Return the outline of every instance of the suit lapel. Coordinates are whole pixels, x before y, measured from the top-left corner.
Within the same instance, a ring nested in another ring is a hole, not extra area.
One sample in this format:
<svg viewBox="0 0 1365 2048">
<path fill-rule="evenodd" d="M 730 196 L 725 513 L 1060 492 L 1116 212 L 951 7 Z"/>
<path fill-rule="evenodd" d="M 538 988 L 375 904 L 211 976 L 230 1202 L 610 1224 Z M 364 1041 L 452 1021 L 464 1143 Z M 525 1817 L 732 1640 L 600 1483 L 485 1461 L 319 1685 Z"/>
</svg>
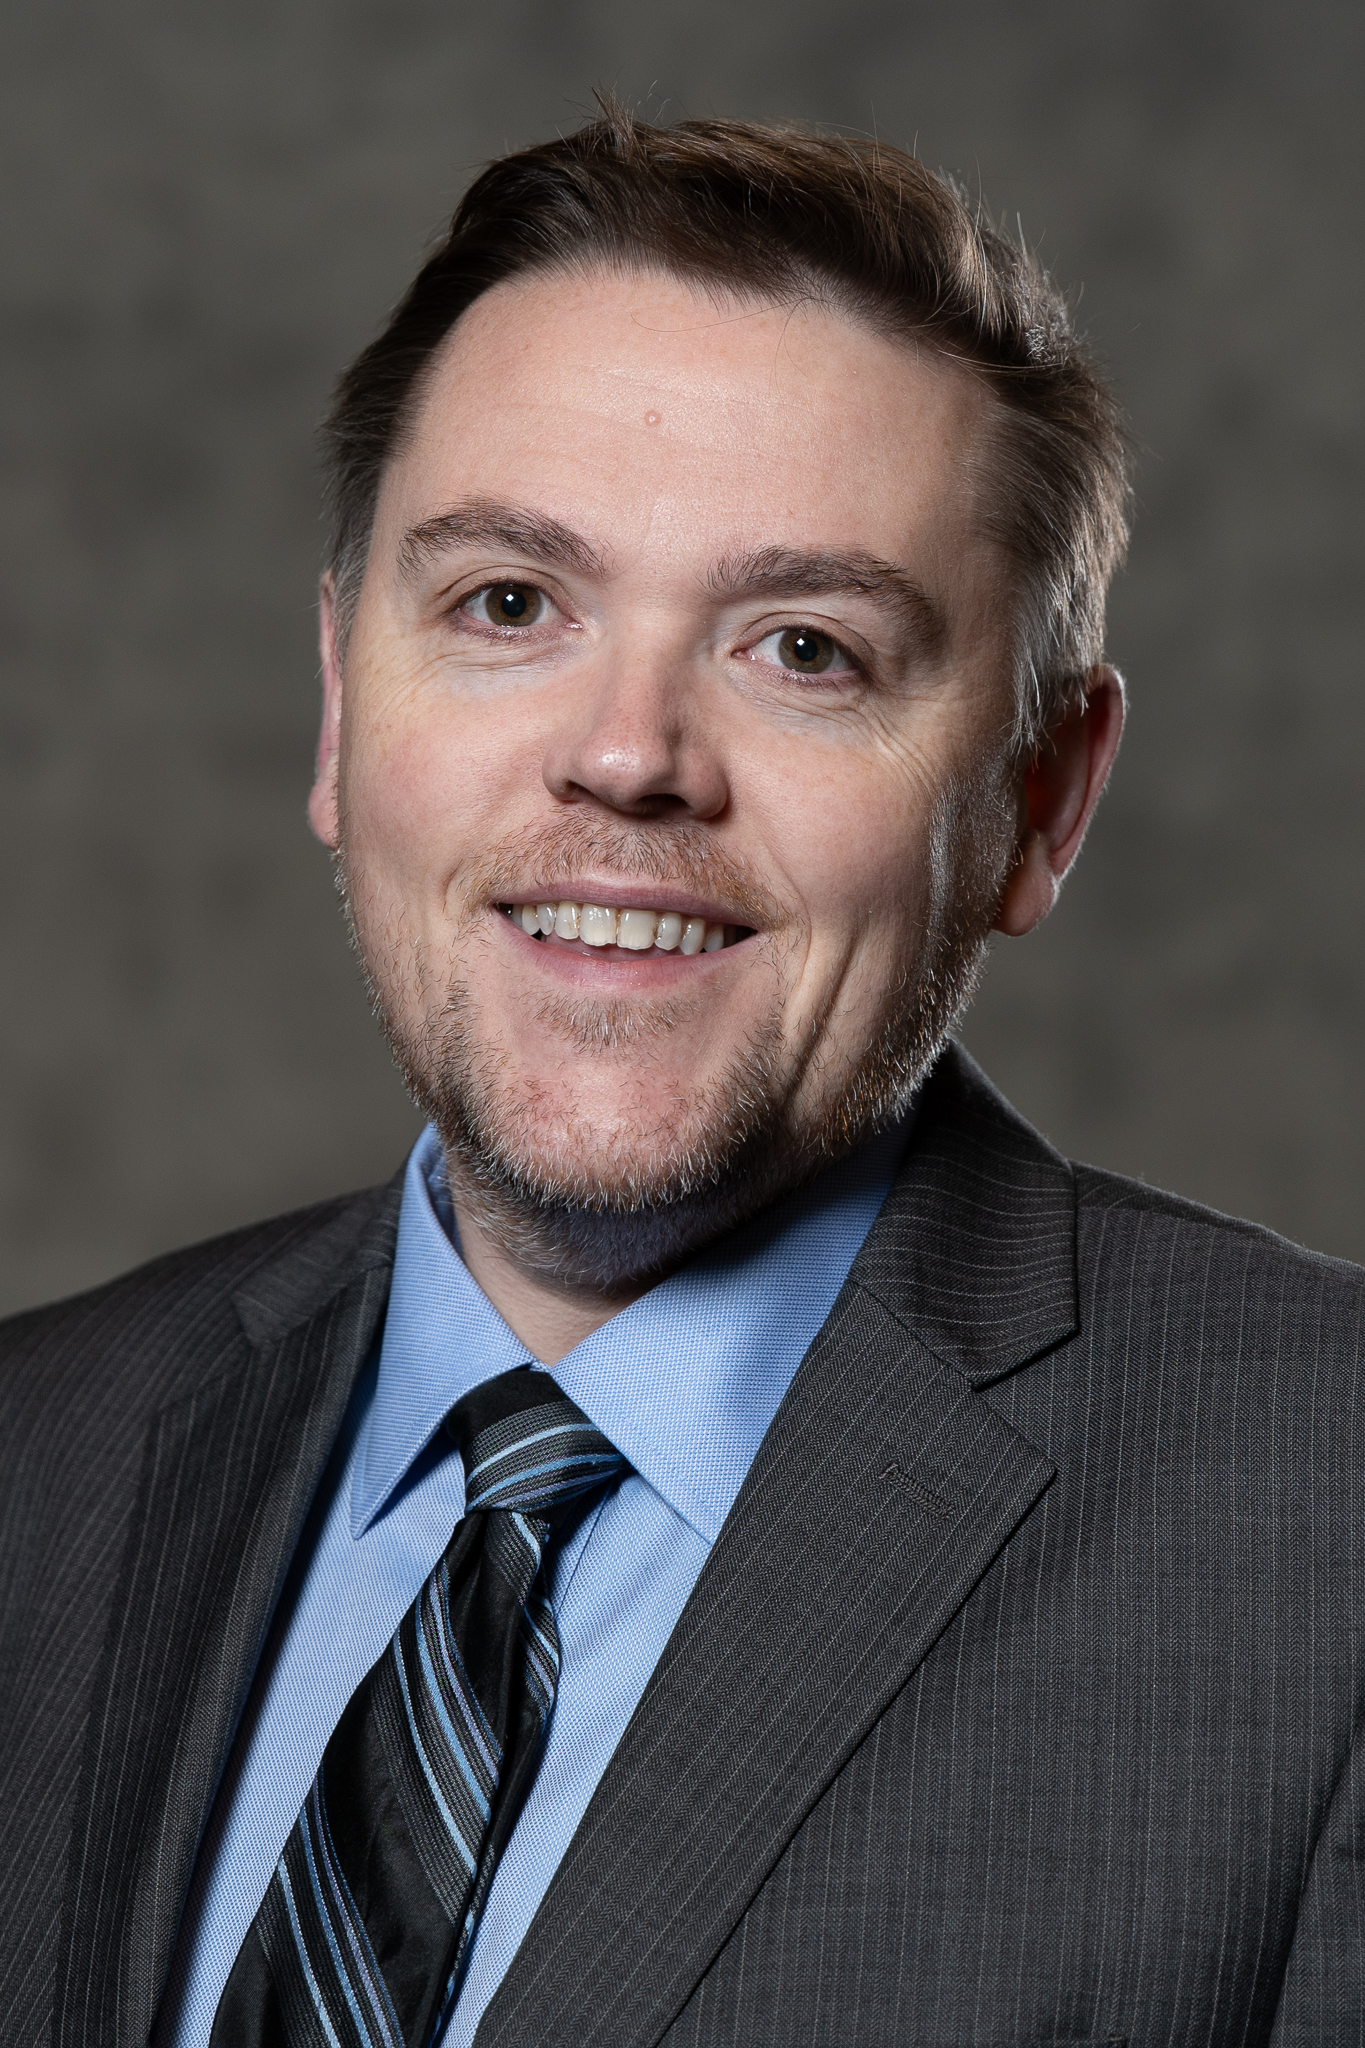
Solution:
<svg viewBox="0 0 1365 2048">
<path fill-rule="evenodd" d="M 1049 1461 L 1008 1427 L 976 1390 L 1075 1331 L 1074 1203 L 1069 1170 L 954 1050 L 926 1086 L 912 1154 L 831 1315 L 801 1366 L 633 1718 L 477 2036 L 476 2048 L 519 2048 L 526 2043 L 645 2048 L 665 2031 L 818 1798 L 934 1644 L 1054 1474 Z"/>
<path fill-rule="evenodd" d="M 68 1882 L 66 1982 L 57 1990 L 55 2040 L 60 2048 L 143 2048 L 153 2022 L 199 1840 L 290 1558 L 354 1383 L 376 1333 L 388 1292 L 397 1206 L 396 1189 L 359 1245 L 352 1238 L 339 1274 L 336 1246 L 310 1245 L 260 1276 L 234 1302 L 246 1339 L 246 1363 L 153 1417 L 89 1731 Z"/>
</svg>

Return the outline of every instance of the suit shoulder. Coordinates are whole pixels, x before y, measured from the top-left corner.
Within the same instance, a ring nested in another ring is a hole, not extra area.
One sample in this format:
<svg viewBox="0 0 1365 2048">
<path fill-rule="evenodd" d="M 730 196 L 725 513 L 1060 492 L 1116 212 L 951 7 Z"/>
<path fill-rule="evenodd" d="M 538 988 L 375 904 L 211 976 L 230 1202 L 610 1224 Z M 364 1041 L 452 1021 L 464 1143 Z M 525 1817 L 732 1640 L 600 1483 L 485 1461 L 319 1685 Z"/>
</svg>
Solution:
<svg viewBox="0 0 1365 2048">
<path fill-rule="evenodd" d="M 59 1388 L 91 1376 L 122 1378 L 131 1372 L 153 1398 L 159 1390 L 158 1362 L 208 1341 L 221 1347 L 227 1334 L 241 1335 L 237 1303 L 263 1287 L 306 1314 L 309 1299 L 334 1289 L 363 1255 L 373 1262 L 375 1237 L 390 1250 L 399 1190 L 392 1184 L 337 1197 L 167 1253 L 92 1290 L 0 1320 L 0 1409 L 13 1423 L 34 1406 L 49 1407 Z"/>
<path fill-rule="evenodd" d="M 358 1236 L 392 1191 L 382 1185 L 323 1200 L 160 1255 L 91 1289 L 19 1312 L 0 1321 L 0 1349 L 11 1349 L 69 1324 L 93 1318 L 108 1321 L 130 1311 L 150 1295 L 169 1300 L 193 1295 L 206 1289 L 233 1291 L 257 1270 L 296 1249 L 321 1239 L 331 1248 L 348 1235 Z"/>
<path fill-rule="evenodd" d="M 1365 1305 L 1365 1266 L 1305 1247 L 1260 1224 L 1238 1218 L 1139 1181 L 1079 1162 L 1073 1162 L 1081 1236 L 1120 1231 L 1135 1238 L 1146 1235 L 1152 1253 L 1158 1242 L 1178 1253 L 1181 1270 L 1190 1271 L 1193 1264 L 1254 1274 L 1260 1283 L 1357 1298 Z"/>
</svg>

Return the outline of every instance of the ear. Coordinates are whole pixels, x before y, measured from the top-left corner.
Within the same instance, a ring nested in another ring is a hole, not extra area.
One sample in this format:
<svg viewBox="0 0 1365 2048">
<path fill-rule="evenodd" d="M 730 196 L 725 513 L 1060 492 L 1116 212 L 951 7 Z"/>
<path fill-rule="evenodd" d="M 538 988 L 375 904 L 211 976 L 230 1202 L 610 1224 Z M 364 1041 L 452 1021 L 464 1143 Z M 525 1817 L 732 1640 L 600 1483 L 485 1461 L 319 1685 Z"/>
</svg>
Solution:
<svg viewBox="0 0 1365 2048">
<path fill-rule="evenodd" d="M 1084 701 L 1048 734 L 1024 776 L 1021 792 L 1021 829 L 1016 862 L 1003 891 L 994 928 L 1010 936 L 1022 936 L 1035 928 L 1053 907 L 1062 882 L 1076 856 L 1117 752 L 1125 715 L 1124 685 L 1118 672 L 1107 664 L 1090 669 L 1084 680 Z"/>
<path fill-rule="evenodd" d="M 342 679 L 337 653 L 334 579 L 330 570 L 321 579 L 319 602 L 319 632 L 322 692 L 322 712 L 315 767 L 315 777 L 308 801 L 308 815 L 313 832 L 325 845 L 335 852 L 339 842 L 338 779 L 342 697 Z"/>
</svg>

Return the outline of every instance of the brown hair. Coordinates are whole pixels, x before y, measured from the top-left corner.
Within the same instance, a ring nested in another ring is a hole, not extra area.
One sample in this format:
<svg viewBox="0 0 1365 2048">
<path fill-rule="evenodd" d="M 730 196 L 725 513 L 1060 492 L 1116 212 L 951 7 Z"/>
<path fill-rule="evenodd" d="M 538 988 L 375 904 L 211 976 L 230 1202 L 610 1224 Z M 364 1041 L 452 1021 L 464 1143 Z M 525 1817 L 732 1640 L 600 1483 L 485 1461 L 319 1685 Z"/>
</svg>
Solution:
<svg viewBox="0 0 1365 2048">
<path fill-rule="evenodd" d="M 324 433 L 333 524 L 332 560 L 343 643 L 361 582 L 382 471 L 412 416 L 427 366 L 452 326 L 482 292 L 517 275 L 601 268 L 662 271 L 703 286 L 783 303 L 816 298 L 887 335 L 918 340 L 973 368 L 1000 401 L 990 480 L 982 495 L 985 520 L 1016 566 L 1019 609 L 1015 744 L 1026 755 L 1079 695 L 1081 678 L 1102 653 L 1105 592 L 1127 540 L 1127 445 L 1119 408 L 1070 322 L 1065 301 L 1031 254 L 969 209 L 952 183 L 896 147 L 783 125 L 694 120 L 658 129 L 604 99 L 600 116 L 573 134 L 497 160 L 470 186 L 440 247 L 422 269 L 380 335 L 342 375 Z"/>
</svg>

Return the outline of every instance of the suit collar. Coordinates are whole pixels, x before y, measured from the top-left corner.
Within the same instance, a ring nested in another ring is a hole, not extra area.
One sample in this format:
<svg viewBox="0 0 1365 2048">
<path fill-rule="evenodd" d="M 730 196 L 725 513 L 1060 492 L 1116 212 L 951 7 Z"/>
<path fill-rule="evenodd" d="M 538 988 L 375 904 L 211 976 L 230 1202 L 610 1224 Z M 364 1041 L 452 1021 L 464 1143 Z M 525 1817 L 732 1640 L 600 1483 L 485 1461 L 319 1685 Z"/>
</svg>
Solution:
<svg viewBox="0 0 1365 2048">
<path fill-rule="evenodd" d="M 397 1235 L 403 1180 L 401 1171 L 387 1184 L 346 1199 L 339 1212 L 310 1238 L 291 1246 L 286 1256 L 262 1264 L 233 1292 L 232 1305 L 246 1335 L 254 1347 L 268 1346 L 328 1307 L 348 1284 L 370 1273 L 391 1275 Z"/>
<path fill-rule="evenodd" d="M 224 1373 L 152 1416 L 147 1430 L 142 1477 L 96 1685 L 69 1865 L 65 1981 L 57 1987 L 54 2039 L 59 2048 L 97 2041 L 115 2048 L 145 2048 L 159 2000 L 199 1840 L 288 1563 L 351 1392 L 382 1317 L 391 1263 L 398 1194 L 392 1189 L 345 1206 L 280 1260 L 257 1271 L 233 1299 L 245 1340 L 224 1340 Z"/>
<path fill-rule="evenodd" d="M 1070 1165 L 1012 1108 L 960 1046 L 949 1046 L 921 1091 L 918 1125 L 903 1169 L 850 1277 L 974 1387 L 982 1388 L 1074 1336 L 1079 1324 L 1074 1173 Z"/>
<path fill-rule="evenodd" d="M 977 1390 L 1070 1336 L 1077 1323 L 1073 1196 L 1068 1166 L 1008 1108 L 963 1053 L 950 1049 L 927 1084 L 908 1160 L 828 1319 L 801 1365 L 650 1683 L 476 2037 L 476 2048 L 518 2048 L 524 2041 L 649 2048 L 675 2018 L 813 1806 L 941 1636 L 1055 1474 L 1049 1459 L 1010 1428 Z"/>
</svg>

